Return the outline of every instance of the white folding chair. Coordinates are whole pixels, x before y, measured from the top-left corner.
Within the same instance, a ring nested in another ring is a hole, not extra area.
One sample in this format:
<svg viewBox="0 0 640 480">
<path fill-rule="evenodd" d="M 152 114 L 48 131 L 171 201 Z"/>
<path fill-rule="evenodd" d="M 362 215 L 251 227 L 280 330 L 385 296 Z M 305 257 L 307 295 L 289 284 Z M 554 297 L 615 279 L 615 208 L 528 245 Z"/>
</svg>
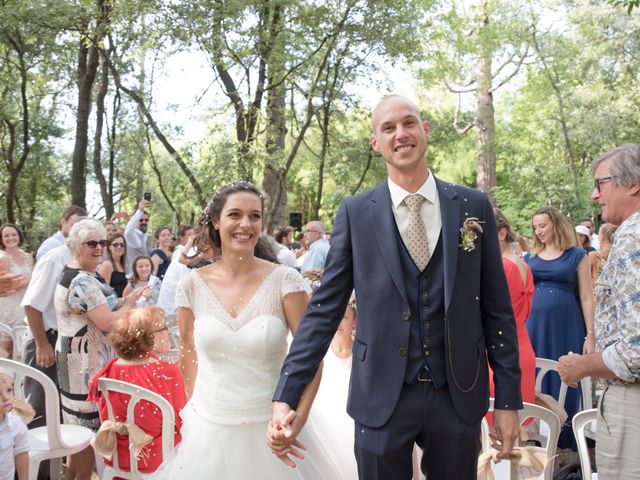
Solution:
<svg viewBox="0 0 640 480">
<path fill-rule="evenodd" d="M 13 328 L 3 323 L 0 323 L 0 338 L 5 335 L 10 338 L 13 346 L 13 351 L 11 352 L 6 352 L 8 356 L 10 354 L 14 359 L 15 345 L 15 338 L 13 330 Z"/>
<path fill-rule="evenodd" d="M 544 473 L 541 477 L 545 480 L 552 480 L 553 474 L 553 458 L 555 455 L 561 426 L 558 416 L 550 410 L 541 406 L 525 402 L 523 402 L 523 409 L 518 411 L 518 416 L 521 425 L 530 418 L 537 422 L 541 421 L 545 423 L 547 434 L 545 447 L 546 458 L 549 460 L 546 466 Z M 489 427 L 485 417 L 481 424 L 481 434 L 482 452 L 485 453 L 491 448 L 491 441 L 489 435 Z M 518 479 L 518 473 L 513 465 L 511 465 L 509 478 L 513 480 Z M 494 399 L 490 398 L 489 412 L 494 410 Z M 515 446 L 519 446 L 518 439 Z M 503 470 L 503 476 L 505 475 Z"/>
<path fill-rule="evenodd" d="M 174 448 L 174 440 L 175 418 L 173 407 L 164 397 L 140 386 L 117 380 L 105 378 L 99 378 L 98 383 L 99 390 L 106 402 L 109 420 L 116 421 L 108 393 L 115 392 L 126 394 L 131 397 L 128 404 L 126 423 L 135 423 L 135 407 L 141 400 L 145 400 L 156 405 L 162 414 L 162 457 L 164 461 Z M 129 450 L 131 472 L 125 472 L 118 468 L 117 444 L 112 454 L 113 466 L 105 466 L 102 480 L 111 480 L 115 477 L 136 480 L 140 480 L 144 477 L 138 472 L 138 462 L 133 452 Z"/>
<path fill-rule="evenodd" d="M 587 442 L 586 427 L 591 423 L 597 421 L 597 409 L 590 409 L 588 410 L 584 410 L 575 414 L 572 420 L 572 426 L 577 443 L 582 473 L 582 479 L 586 480 L 591 479 L 597 479 L 597 473 L 593 472 L 592 471 Z"/>
<path fill-rule="evenodd" d="M 60 403 L 59 394 L 55 385 L 45 374 L 27 365 L 12 360 L 0 359 L 0 368 L 15 372 L 14 387 L 16 398 L 24 398 L 23 383 L 25 377 L 29 377 L 40 383 L 45 393 L 45 408 L 46 426 L 29 430 L 29 480 L 36 480 L 40 462 L 50 459 L 50 473 L 51 479 L 58 480 L 60 479 L 62 457 L 80 452 L 90 445 L 90 441 L 94 432 L 88 428 L 77 425 L 65 424 L 60 424 Z"/>
<path fill-rule="evenodd" d="M 27 338 L 27 333 L 30 331 L 30 327 L 27 325 L 18 325 L 13 327 L 14 336 L 13 355 L 14 355 L 13 359 L 24 363 L 24 351 Z"/>
<path fill-rule="evenodd" d="M 536 358 L 536 368 L 539 369 L 536 375 L 535 388 L 535 392 L 541 392 L 541 387 L 544 376 L 551 371 L 558 372 L 558 362 L 554 360 L 543 358 Z M 579 383 L 581 394 L 581 410 L 591 409 L 593 407 L 592 400 L 592 386 L 590 377 L 584 377 Z M 557 400 L 560 405 L 564 408 L 568 387 L 567 383 L 561 382 L 559 394 Z"/>
</svg>

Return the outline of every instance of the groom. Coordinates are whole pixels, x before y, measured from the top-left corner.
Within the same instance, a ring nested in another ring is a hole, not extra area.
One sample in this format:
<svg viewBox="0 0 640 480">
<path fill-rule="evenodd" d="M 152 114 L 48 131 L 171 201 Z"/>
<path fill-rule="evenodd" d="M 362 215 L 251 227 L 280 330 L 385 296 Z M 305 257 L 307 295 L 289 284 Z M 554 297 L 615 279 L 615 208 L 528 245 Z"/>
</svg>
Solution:
<svg viewBox="0 0 640 480">
<path fill-rule="evenodd" d="M 522 408 L 516 330 L 498 242 L 492 207 L 484 193 L 441 181 L 429 171 L 425 158 L 429 129 L 414 102 L 397 95 L 387 95 L 372 112 L 372 146 L 385 159 L 389 180 L 372 190 L 344 201 L 337 215 L 321 287 L 314 294 L 297 331 L 275 392 L 270 445 L 278 452 L 284 431 L 290 432 L 288 439 L 298 434 L 290 410 L 296 408 L 305 385 L 312 380 L 340 322 L 353 287 L 359 305 L 347 412 L 355 419 L 355 450 L 360 480 L 404 480 L 412 477 L 412 452 L 415 442 L 423 451 L 421 470 L 431 479 L 446 480 L 476 479 L 476 461 L 480 447 L 480 423 L 489 405 L 487 357 L 494 372 L 496 402 L 494 443 L 503 458 L 509 454 L 519 430 L 517 410 Z M 280 459 L 291 465 L 292 447 L 276 453 Z"/>
</svg>

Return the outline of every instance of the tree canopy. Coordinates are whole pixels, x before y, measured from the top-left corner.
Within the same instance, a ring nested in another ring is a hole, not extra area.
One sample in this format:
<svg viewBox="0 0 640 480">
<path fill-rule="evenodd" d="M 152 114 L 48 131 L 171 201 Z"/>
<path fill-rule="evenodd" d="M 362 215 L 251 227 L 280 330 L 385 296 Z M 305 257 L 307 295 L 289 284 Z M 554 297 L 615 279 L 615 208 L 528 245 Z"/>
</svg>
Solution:
<svg viewBox="0 0 640 480">
<path fill-rule="evenodd" d="M 640 20 L 637 1 L 551 0 L 479 0 L 452 3 L 441 0 L 330 0 L 325 2 L 280 0 L 127 0 L 32 0 L 0 0 L 0 220 L 21 224 L 33 246 L 56 229 L 61 211 L 70 202 L 88 206 L 92 216 L 109 219 L 115 212 L 131 213 L 144 190 L 153 192 L 152 224 L 157 225 L 195 222 L 205 203 L 219 187 L 237 178 L 252 181 L 264 189 L 268 210 L 264 224 L 269 228 L 286 223 L 290 212 L 302 212 L 304 221 L 318 218 L 330 225 L 341 200 L 375 185 L 385 179 L 385 163 L 370 147 L 369 110 L 383 94 L 400 90 L 415 98 L 431 128 L 428 163 L 438 177 L 486 190 L 521 232 L 530 235 L 530 214 L 541 205 L 554 204 L 575 219 L 598 215 L 591 199 L 590 162 L 611 147 L 638 139 L 639 112 Z M 178 83 L 168 83 L 184 72 Z"/>
</svg>

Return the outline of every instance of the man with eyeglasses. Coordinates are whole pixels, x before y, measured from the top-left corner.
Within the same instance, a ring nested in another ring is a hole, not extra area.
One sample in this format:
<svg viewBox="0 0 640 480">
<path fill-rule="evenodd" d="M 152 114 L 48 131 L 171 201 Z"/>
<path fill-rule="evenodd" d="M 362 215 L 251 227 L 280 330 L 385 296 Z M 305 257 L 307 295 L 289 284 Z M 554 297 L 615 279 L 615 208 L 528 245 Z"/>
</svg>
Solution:
<svg viewBox="0 0 640 480">
<path fill-rule="evenodd" d="M 143 199 L 138 203 L 137 210 L 131 217 L 125 228 L 124 236 L 127 243 L 127 265 L 129 271 L 134 261 L 138 256 L 148 255 L 147 240 L 147 231 L 149 216 L 145 210 L 151 206 L 151 201 Z"/>
<path fill-rule="evenodd" d="M 324 238 L 325 232 L 325 228 L 323 223 L 319 221 L 311 221 L 304 227 L 304 236 L 308 250 L 305 255 L 304 261 L 300 272 L 304 273 L 310 270 L 318 270 L 323 271 L 330 246 L 328 241 Z"/>
<path fill-rule="evenodd" d="M 601 397 L 598 416 L 596 461 L 600 478 L 640 479 L 640 457 L 636 454 L 640 440 L 640 419 L 637 414 L 640 403 L 640 144 L 626 144 L 609 151 L 594 161 L 591 168 L 594 176 L 595 186 L 591 197 L 602 207 L 602 220 L 618 226 L 608 258 L 595 286 L 596 305 L 595 320 L 596 352 L 588 355 L 569 354 L 559 358 L 558 370 L 563 381 L 572 386 L 586 376 L 597 376 L 605 379 L 608 385 Z"/>
</svg>

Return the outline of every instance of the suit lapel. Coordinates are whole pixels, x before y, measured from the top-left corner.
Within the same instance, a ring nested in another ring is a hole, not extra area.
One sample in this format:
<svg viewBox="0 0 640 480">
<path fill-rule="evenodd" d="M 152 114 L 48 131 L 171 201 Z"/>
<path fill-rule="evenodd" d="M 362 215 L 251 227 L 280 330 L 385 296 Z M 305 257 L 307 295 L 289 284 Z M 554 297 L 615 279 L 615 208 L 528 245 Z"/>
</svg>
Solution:
<svg viewBox="0 0 640 480">
<path fill-rule="evenodd" d="M 405 304 L 408 304 L 405 285 L 400 261 L 397 228 L 392 210 L 392 205 L 388 185 L 384 183 L 373 190 L 371 195 L 370 218 L 380 248 L 381 254 L 395 285 Z"/>
<path fill-rule="evenodd" d="M 447 311 L 451 300 L 455 279 L 459 249 L 459 239 L 460 205 L 455 199 L 457 195 L 453 185 L 441 181 L 437 178 L 435 178 L 438 190 L 440 205 L 442 224 L 442 233 L 444 264 L 444 276 L 445 286 L 444 290 L 445 302 L 445 312 Z"/>
</svg>

